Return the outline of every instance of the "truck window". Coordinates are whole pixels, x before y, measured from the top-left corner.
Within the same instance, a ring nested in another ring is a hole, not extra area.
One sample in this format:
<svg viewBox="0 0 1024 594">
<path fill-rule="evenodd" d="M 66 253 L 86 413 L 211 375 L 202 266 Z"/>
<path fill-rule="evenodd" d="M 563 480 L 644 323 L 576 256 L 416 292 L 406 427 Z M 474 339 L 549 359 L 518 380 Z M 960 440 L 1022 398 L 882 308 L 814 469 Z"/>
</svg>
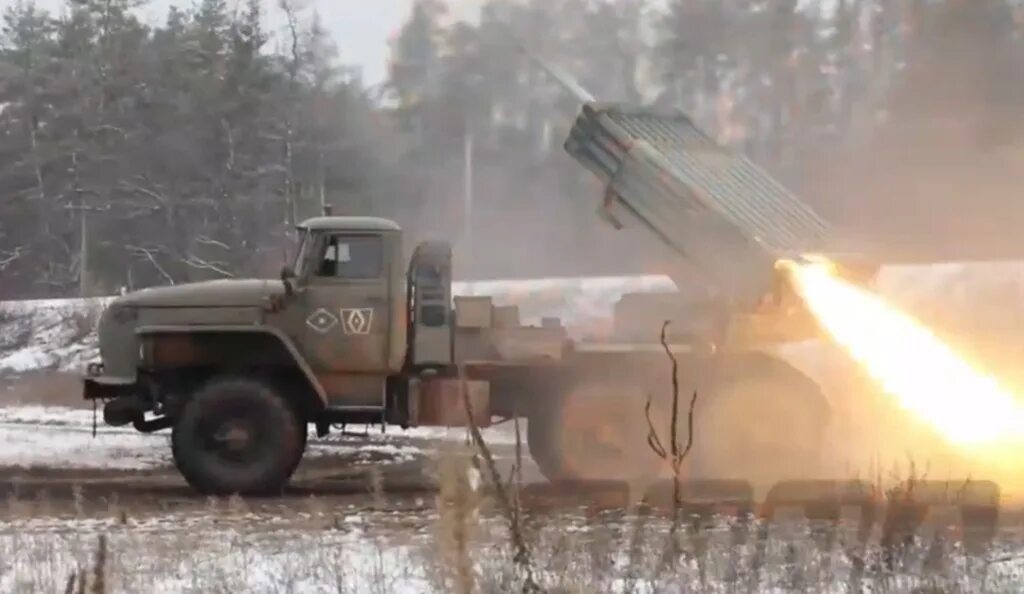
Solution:
<svg viewBox="0 0 1024 594">
<path fill-rule="evenodd" d="M 293 271 L 297 277 L 301 278 L 306 268 L 310 266 L 313 254 L 311 253 L 316 243 L 315 239 L 308 229 L 302 229 L 300 233 L 298 245 L 292 267 Z"/>
<path fill-rule="evenodd" d="M 336 235 L 329 237 L 317 276 L 341 279 L 356 280 L 376 279 L 380 277 L 383 269 L 383 242 L 381 236 L 361 235 Z"/>
</svg>

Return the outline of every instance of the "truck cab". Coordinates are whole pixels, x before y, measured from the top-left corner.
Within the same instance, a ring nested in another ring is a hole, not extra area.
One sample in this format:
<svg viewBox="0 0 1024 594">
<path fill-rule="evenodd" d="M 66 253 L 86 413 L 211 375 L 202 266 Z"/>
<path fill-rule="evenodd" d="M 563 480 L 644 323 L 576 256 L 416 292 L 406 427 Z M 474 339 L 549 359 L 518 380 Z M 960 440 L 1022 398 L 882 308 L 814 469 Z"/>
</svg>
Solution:
<svg viewBox="0 0 1024 594">
<path fill-rule="evenodd" d="M 377 218 L 328 216 L 307 220 L 299 226 L 300 242 L 293 269 L 283 270 L 282 278 L 286 292 L 279 304 L 282 322 L 326 393 L 328 405 L 382 407 L 385 378 L 402 370 L 407 351 L 406 278 L 401 229 L 392 221 Z"/>
</svg>

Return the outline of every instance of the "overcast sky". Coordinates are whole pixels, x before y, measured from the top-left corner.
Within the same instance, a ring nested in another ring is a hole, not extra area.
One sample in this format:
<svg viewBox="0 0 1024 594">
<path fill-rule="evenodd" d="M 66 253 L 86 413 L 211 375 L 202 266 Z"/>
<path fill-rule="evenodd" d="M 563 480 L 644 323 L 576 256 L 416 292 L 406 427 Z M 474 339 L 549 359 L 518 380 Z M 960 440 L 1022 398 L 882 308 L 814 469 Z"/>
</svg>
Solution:
<svg viewBox="0 0 1024 594">
<path fill-rule="evenodd" d="M 312 10 L 318 11 L 326 28 L 333 34 L 344 62 L 362 69 L 365 83 L 378 84 L 384 78 L 388 53 L 387 41 L 400 27 L 409 10 L 413 0 L 301 0 Z M 166 15 L 168 7 L 173 5 L 183 8 L 191 7 L 196 0 L 147 0 L 147 6 L 143 12 L 143 19 L 151 23 L 161 23 Z M 473 18 L 475 0 L 450 0 L 454 15 L 461 18 Z M 279 0 L 261 0 L 275 32 L 283 24 L 277 5 Z M 37 4 L 52 10 L 59 10 L 67 0 L 36 0 Z M 244 6 L 244 0 L 227 0 L 228 7 Z M 16 0 L 0 0 L 0 8 L 12 4 Z"/>
<path fill-rule="evenodd" d="M 413 0 L 296 0 L 308 7 L 307 12 L 311 15 L 314 9 L 321 15 L 323 24 L 332 34 L 340 51 L 343 62 L 361 68 L 365 82 L 371 85 L 380 83 L 386 75 L 386 64 L 388 56 L 388 39 L 399 30 L 411 7 Z M 142 12 L 143 19 L 152 24 L 162 23 L 170 6 L 189 8 L 200 0 L 145 0 L 147 6 Z M 474 20 L 477 15 L 480 0 L 447 0 L 453 18 Z M 265 12 L 269 18 L 271 29 L 283 40 L 283 19 L 277 6 L 279 0 L 262 0 Z M 68 0 L 36 0 L 36 3 L 51 10 L 59 10 Z M 800 0 L 801 5 L 816 2 L 825 7 L 834 5 L 836 0 Z M 244 6 L 246 0 L 226 0 L 229 8 Z M 0 7 L 6 7 L 16 0 L 0 0 Z"/>
</svg>

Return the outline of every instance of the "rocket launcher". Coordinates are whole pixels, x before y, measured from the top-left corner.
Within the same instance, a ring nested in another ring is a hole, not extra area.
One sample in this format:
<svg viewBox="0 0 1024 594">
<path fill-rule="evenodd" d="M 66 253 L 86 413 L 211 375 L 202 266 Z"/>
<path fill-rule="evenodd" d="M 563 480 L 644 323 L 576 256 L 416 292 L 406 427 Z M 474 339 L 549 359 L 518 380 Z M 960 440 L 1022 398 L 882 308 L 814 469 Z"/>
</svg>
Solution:
<svg viewBox="0 0 1024 594">
<path fill-rule="evenodd" d="M 644 226 L 706 275 L 721 297 L 741 309 L 753 308 L 777 287 L 778 275 L 776 264 L 780 259 L 799 259 L 810 253 L 820 253 L 830 241 L 831 227 L 804 203 L 748 159 L 719 145 L 682 113 L 660 113 L 639 107 L 585 102 L 565 144 L 566 152 L 607 185 L 601 210 L 604 218 L 619 228 L 625 218 Z"/>
</svg>

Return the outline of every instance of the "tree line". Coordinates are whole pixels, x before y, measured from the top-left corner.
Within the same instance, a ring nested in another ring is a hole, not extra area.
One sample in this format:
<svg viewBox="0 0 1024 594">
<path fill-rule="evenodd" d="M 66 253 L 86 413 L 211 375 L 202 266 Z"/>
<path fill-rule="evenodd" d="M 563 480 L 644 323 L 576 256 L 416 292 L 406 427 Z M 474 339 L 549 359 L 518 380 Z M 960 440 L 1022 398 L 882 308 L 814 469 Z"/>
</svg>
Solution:
<svg viewBox="0 0 1024 594">
<path fill-rule="evenodd" d="M 188 11 L 172 7 L 162 27 L 148 28 L 137 19 L 138 0 L 69 0 L 58 16 L 45 13 L 30 1 L 20 0 L 4 11 L 0 65 L 0 289 L 5 297 L 90 294 L 193 280 L 265 273 L 279 264 L 295 224 L 332 199 L 381 209 L 376 191 L 387 188 L 387 159 L 378 138 L 386 127 L 356 75 L 337 65 L 337 50 L 319 22 L 290 0 L 279 2 L 288 20 L 273 47 L 259 0 L 248 0 L 239 11 L 229 11 L 226 0 L 203 0 Z"/>
<path fill-rule="evenodd" d="M 1012 0 L 840 0 L 831 4 L 789 0 L 486 0 L 475 22 L 456 21 L 441 0 L 417 0 L 393 41 L 389 77 L 382 89 L 371 89 L 345 63 L 344 40 L 332 40 L 314 12 L 295 0 L 277 0 L 284 21 L 270 26 L 260 1 L 199 0 L 191 8 L 172 8 L 160 26 L 146 26 L 135 14 L 142 0 L 72 0 L 52 15 L 27 0 L 18 0 L 4 11 L 0 45 L 0 298 L 70 296 L 213 278 L 274 274 L 292 247 L 294 224 L 330 203 L 338 214 L 370 214 L 394 217 L 416 238 L 431 236 L 454 240 L 460 276 L 483 277 L 659 271 L 662 257 L 639 237 L 611 233 L 597 222 L 594 182 L 559 150 L 579 106 L 519 49 L 520 43 L 573 75 L 601 100 L 634 102 L 687 112 L 725 143 L 748 153 L 835 219 L 866 218 L 894 198 L 886 193 L 927 176 L 930 188 L 900 202 L 904 220 L 926 209 L 942 214 L 1006 206 L 1014 194 L 1000 183 L 981 201 L 966 202 L 958 166 L 989 181 L 1020 165 L 1024 95 L 1024 11 Z M 868 175 L 880 146 L 895 151 L 900 180 Z M 944 168 L 949 178 L 933 177 L 935 161 L 956 163 Z"/>
</svg>

